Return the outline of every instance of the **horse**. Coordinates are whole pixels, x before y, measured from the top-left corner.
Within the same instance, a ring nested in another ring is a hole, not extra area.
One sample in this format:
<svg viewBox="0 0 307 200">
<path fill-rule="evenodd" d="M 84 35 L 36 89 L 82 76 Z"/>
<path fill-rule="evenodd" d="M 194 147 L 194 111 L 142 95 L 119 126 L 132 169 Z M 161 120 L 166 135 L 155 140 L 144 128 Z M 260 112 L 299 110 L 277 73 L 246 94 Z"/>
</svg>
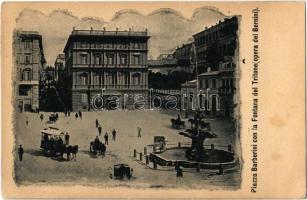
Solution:
<svg viewBox="0 0 307 200">
<path fill-rule="evenodd" d="M 66 149 L 67 156 L 67 160 L 74 160 L 76 163 L 76 155 L 78 151 L 78 145 L 74 145 L 74 146 L 69 145 Z M 72 154 L 72 157 L 69 155 Z"/>
<path fill-rule="evenodd" d="M 184 121 L 180 121 L 177 119 L 172 118 L 170 121 L 171 121 L 172 127 L 173 128 L 179 129 L 182 128 L 180 127 L 185 128 L 185 122 Z"/>
<path fill-rule="evenodd" d="M 100 155 L 106 156 L 105 155 L 106 149 L 105 143 L 104 145 L 102 142 L 100 142 L 96 144 L 93 140 L 90 144 L 90 152 L 96 154 L 97 152 L 98 151 Z"/>
</svg>

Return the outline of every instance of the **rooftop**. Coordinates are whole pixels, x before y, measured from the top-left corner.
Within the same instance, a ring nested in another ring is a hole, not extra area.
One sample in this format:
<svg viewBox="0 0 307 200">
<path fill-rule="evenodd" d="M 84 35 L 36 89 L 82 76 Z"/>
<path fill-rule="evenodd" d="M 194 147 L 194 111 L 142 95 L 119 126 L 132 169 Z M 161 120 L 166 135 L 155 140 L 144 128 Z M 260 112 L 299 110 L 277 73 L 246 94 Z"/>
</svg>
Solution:
<svg viewBox="0 0 307 200">
<path fill-rule="evenodd" d="M 106 29 L 100 30 L 95 30 L 91 28 L 90 30 L 77 30 L 74 28 L 71 33 L 71 35 L 84 35 L 109 36 L 148 36 L 148 33 L 146 28 L 145 31 L 132 31 L 131 29 L 123 31 L 119 31 L 118 29 L 114 31 L 107 31 Z"/>
</svg>

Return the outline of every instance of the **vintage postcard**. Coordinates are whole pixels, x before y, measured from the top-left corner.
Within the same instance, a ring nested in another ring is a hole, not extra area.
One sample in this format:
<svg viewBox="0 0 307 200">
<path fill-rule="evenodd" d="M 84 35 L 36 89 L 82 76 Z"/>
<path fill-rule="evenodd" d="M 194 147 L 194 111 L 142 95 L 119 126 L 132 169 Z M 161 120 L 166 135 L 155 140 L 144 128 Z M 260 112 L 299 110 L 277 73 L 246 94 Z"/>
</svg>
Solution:
<svg viewBox="0 0 307 200">
<path fill-rule="evenodd" d="M 185 2 L 181 1 L 159 2 L 106 2 L 3 2 L 2 7 L 1 43 L 2 53 L 1 67 L 2 101 L 2 195 L 6 198 L 231 198 L 303 198 L 306 193 L 305 81 L 305 2 Z"/>
</svg>

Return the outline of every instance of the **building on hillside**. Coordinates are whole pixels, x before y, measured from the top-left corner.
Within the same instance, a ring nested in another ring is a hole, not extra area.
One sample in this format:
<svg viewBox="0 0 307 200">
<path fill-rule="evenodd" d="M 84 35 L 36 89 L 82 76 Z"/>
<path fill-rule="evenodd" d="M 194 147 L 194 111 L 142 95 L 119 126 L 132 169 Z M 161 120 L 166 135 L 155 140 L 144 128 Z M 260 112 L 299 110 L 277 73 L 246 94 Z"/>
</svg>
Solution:
<svg viewBox="0 0 307 200">
<path fill-rule="evenodd" d="M 32 111 L 40 108 L 40 82 L 44 66 L 46 62 L 45 60 L 42 41 L 42 36 L 38 32 L 34 31 L 14 31 L 13 47 L 14 61 L 16 72 L 15 82 L 16 81 L 15 87 L 16 105 L 19 111 Z"/>
<path fill-rule="evenodd" d="M 141 106 L 148 103 L 148 66 L 147 62 L 148 52 L 148 43 L 149 37 L 147 30 L 142 32 L 130 31 L 120 31 L 92 30 L 77 30 L 73 29 L 64 48 L 65 58 L 65 76 L 63 82 L 63 86 L 65 90 L 64 102 L 66 103 L 66 108 L 74 111 L 83 110 L 90 110 L 100 108 L 110 109 L 119 108 L 125 108 L 132 109 L 136 106 L 135 102 L 142 99 Z M 94 101 L 99 94 L 102 98 L 104 103 Z"/>
</svg>

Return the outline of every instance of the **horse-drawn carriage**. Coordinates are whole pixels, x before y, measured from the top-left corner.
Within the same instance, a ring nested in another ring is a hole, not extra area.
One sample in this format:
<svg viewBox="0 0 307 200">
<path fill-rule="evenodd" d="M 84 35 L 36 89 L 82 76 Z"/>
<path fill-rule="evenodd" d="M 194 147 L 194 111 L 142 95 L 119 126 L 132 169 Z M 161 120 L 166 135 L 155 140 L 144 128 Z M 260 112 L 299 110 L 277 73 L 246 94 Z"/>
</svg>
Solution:
<svg viewBox="0 0 307 200">
<path fill-rule="evenodd" d="M 160 152 L 162 152 L 166 150 L 166 144 L 165 137 L 163 136 L 154 136 L 154 151 L 155 153 Z"/>
<path fill-rule="evenodd" d="M 40 131 L 41 133 L 41 142 L 40 147 L 44 154 L 48 154 L 55 155 L 61 152 L 62 149 L 65 148 L 64 141 L 63 143 L 65 135 L 64 132 L 63 132 L 56 128 L 52 127 L 48 127 Z"/>
<path fill-rule="evenodd" d="M 49 117 L 49 121 L 47 122 L 51 123 L 55 123 L 58 119 L 58 114 L 51 114 Z"/>
<path fill-rule="evenodd" d="M 113 178 L 116 179 L 122 180 L 125 179 L 131 179 L 133 171 L 132 167 L 131 169 L 127 164 L 118 164 L 114 165 L 114 173 Z M 111 176 L 112 178 L 112 175 Z"/>
<path fill-rule="evenodd" d="M 68 145 L 64 144 L 65 135 L 63 131 L 61 131 L 57 128 L 52 127 L 48 127 L 40 131 L 41 133 L 41 141 L 40 148 L 44 154 L 45 155 L 58 156 L 60 155 L 62 159 L 65 152 L 67 155 L 67 160 L 74 159 L 76 162 L 76 155 L 78 151 L 78 145 L 70 146 L 72 145 L 66 146 Z M 73 157 L 70 156 L 72 153 Z"/>
<path fill-rule="evenodd" d="M 94 141 L 90 142 L 90 153 L 94 155 L 97 155 L 98 152 L 100 156 L 101 155 L 105 156 L 106 148 L 105 144 L 104 144 L 96 138 Z"/>
</svg>

